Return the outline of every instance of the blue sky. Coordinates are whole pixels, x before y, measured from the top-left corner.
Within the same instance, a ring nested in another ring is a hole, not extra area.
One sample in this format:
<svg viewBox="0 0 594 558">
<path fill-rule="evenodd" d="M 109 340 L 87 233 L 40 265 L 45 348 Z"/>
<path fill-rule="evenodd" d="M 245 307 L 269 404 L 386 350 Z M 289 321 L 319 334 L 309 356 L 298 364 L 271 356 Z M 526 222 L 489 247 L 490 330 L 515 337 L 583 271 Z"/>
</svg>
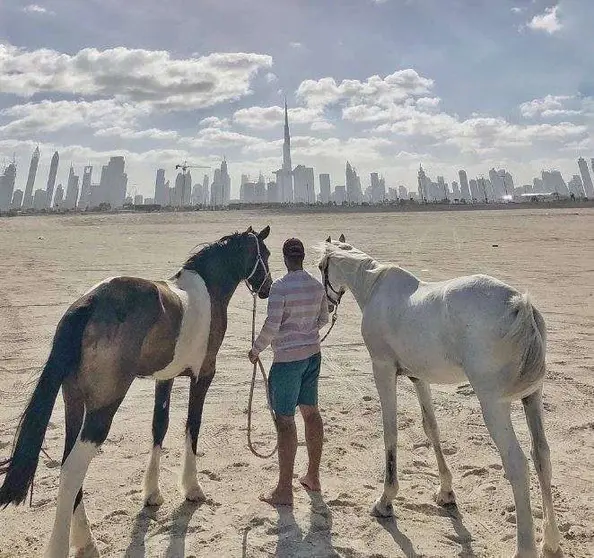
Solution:
<svg viewBox="0 0 594 558">
<path fill-rule="evenodd" d="M 594 42 L 588 40 L 594 18 L 594 3 L 589 0 L 261 0 L 254 2 L 219 0 L 167 0 L 46 0 L 28 1 L 4 0 L 0 4 L 0 162 L 16 153 L 19 166 L 18 186 L 23 186 L 31 150 L 39 143 L 42 155 L 37 187 L 43 187 L 52 151 L 58 148 L 62 157 L 59 179 L 65 180 L 69 165 L 104 164 L 110 154 L 126 155 L 131 187 L 146 195 L 152 192 L 155 168 L 162 166 L 173 179 L 175 163 L 185 160 L 215 166 L 224 154 L 229 162 L 235 192 L 242 173 L 271 175 L 280 165 L 282 132 L 281 107 L 285 94 L 291 108 L 294 164 L 314 165 L 316 173 L 331 172 L 333 184 L 344 184 L 344 165 L 348 158 L 367 182 L 371 170 L 383 173 L 389 186 L 416 186 L 416 170 L 421 161 L 433 177 L 442 173 L 449 183 L 463 166 L 471 175 L 486 174 L 492 166 L 509 168 L 518 184 L 528 182 L 544 168 L 559 168 L 568 180 L 576 171 L 577 156 L 593 157 Z"/>
</svg>

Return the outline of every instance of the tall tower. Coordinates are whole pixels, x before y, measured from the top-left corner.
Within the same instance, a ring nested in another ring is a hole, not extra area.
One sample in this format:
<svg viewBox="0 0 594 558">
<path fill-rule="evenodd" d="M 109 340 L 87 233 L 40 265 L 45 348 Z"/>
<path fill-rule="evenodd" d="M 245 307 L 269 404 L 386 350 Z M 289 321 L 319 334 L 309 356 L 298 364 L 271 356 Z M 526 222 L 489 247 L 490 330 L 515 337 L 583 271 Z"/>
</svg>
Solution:
<svg viewBox="0 0 594 558">
<path fill-rule="evenodd" d="M 587 163 L 584 158 L 580 157 L 578 160 L 578 165 L 582 178 L 584 190 L 586 197 L 590 198 L 594 198 L 594 187 Z"/>
<path fill-rule="evenodd" d="M 459 170 L 460 190 L 460 197 L 466 201 L 471 201 L 472 197 L 470 191 L 468 179 L 466 171 L 462 169 L 463 170 Z"/>
<path fill-rule="evenodd" d="M 57 150 L 53 155 L 51 161 L 47 184 L 46 187 L 46 207 L 49 208 L 51 207 L 54 190 L 58 168 L 59 162 L 59 154 Z"/>
<path fill-rule="evenodd" d="M 0 177 L 0 210 L 6 210 L 10 209 L 13 196 L 16 177 L 16 165 L 14 161 L 5 168 L 3 173 Z"/>
<path fill-rule="evenodd" d="M 40 157 L 40 152 L 37 146 L 33 153 L 29 169 L 28 177 L 24 194 L 23 199 L 23 209 L 28 209 L 33 207 L 33 190 Z"/>
<path fill-rule="evenodd" d="M 84 167 L 83 173 L 81 190 L 80 197 L 78 203 L 78 208 L 84 210 L 88 209 L 91 204 L 92 178 L 93 167 L 89 165 Z"/>
<path fill-rule="evenodd" d="M 285 98 L 284 115 L 285 119 L 284 124 L 284 132 L 283 155 L 283 171 L 290 173 L 292 170 L 292 166 L 290 146 L 290 134 L 288 118 L 288 109 L 286 100 Z"/>
</svg>

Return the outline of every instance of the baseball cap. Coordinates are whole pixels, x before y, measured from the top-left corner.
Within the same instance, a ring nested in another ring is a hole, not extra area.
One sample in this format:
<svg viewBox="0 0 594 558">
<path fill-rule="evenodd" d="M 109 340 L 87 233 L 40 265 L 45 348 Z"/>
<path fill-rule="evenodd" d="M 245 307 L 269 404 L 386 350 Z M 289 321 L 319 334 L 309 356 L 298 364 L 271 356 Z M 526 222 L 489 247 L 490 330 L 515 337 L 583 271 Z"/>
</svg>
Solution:
<svg viewBox="0 0 594 558">
<path fill-rule="evenodd" d="M 303 258 L 305 255 L 304 245 L 299 239 L 295 238 L 291 238 L 286 240 L 283 246 L 283 255 L 289 257 L 299 257 Z"/>
</svg>

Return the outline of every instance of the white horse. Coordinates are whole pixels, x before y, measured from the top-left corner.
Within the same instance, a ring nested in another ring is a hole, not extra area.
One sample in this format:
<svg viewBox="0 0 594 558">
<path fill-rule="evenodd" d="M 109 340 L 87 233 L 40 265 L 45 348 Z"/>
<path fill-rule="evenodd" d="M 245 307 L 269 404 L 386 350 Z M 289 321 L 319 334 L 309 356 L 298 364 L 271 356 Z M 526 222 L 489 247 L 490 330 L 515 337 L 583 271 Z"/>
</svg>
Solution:
<svg viewBox="0 0 594 558">
<path fill-rule="evenodd" d="M 397 413 L 396 376 L 407 376 L 413 381 L 422 411 L 423 426 L 436 454 L 440 480 L 437 504 L 455 504 L 451 473 L 443 456 L 430 391 L 430 383 L 446 384 L 457 383 L 468 379 L 478 397 L 487 428 L 500 453 L 507 478 L 512 486 L 517 516 L 517 558 L 535 558 L 537 554 L 529 493 L 528 463 L 515 435 L 510 416 L 511 401 L 521 398 L 532 440 L 532 455 L 540 483 L 543 505 L 543 551 L 559 552 L 560 536 L 555 517 L 552 498 L 550 453 L 543 426 L 542 386 L 545 373 L 545 322 L 527 296 L 498 280 L 484 275 L 465 276 L 442 282 L 423 282 L 399 266 L 381 264 L 345 242 L 344 234 L 337 243 L 327 239 L 319 265 L 328 299 L 336 305 L 348 287 L 362 310 L 362 334 L 372 360 L 374 378 L 380 397 L 384 431 L 386 468 L 383 495 L 373 504 L 372 513 L 379 516 L 393 516 L 392 502 L 398 491 L 397 464 Z"/>
</svg>

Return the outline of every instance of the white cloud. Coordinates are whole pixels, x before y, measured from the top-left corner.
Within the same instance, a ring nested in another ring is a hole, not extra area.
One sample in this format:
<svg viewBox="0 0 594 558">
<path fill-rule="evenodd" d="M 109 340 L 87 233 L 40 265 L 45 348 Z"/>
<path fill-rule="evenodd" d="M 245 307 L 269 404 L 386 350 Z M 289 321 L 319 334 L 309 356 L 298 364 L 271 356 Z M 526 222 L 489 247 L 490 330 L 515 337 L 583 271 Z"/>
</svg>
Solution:
<svg viewBox="0 0 594 558">
<path fill-rule="evenodd" d="M 522 7 L 518 7 L 516 6 L 511 8 L 511 12 L 518 14 L 523 12 L 524 10 L 524 8 Z"/>
<path fill-rule="evenodd" d="M 233 117 L 234 122 L 246 127 L 263 129 L 281 126 L 284 122 L 284 109 L 279 106 L 264 107 L 254 106 L 252 107 L 238 110 Z M 309 123 L 320 119 L 321 114 L 319 110 L 308 108 L 297 107 L 288 110 L 289 120 L 291 124 L 300 124 Z"/>
<path fill-rule="evenodd" d="M 559 5 L 546 9 L 544 13 L 534 16 L 532 20 L 527 25 L 528 28 L 537 31 L 543 31 L 550 34 L 554 34 L 562 29 L 562 25 L 558 17 Z"/>
<path fill-rule="evenodd" d="M 164 130 L 153 128 L 142 130 L 135 130 L 116 126 L 114 127 L 101 129 L 96 131 L 94 135 L 100 137 L 118 137 L 122 139 L 149 139 L 163 141 L 177 140 L 179 137 L 179 132 L 172 130 Z"/>
<path fill-rule="evenodd" d="M 397 102 L 403 102 L 410 97 L 424 95 L 430 92 L 433 86 L 433 80 L 422 77 L 414 69 L 405 69 L 393 73 L 383 78 L 376 75 L 369 77 L 366 81 L 354 80 L 344 80 L 338 84 L 332 77 L 326 77 L 319 80 L 306 80 L 301 83 L 297 91 L 297 97 L 310 107 L 324 107 L 342 101 L 350 105 L 365 104 L 375 104 L 379 106 L 385 106 Z"/>
<path fill-rule="evenodd" d="M 278 80 L 278 78 L 275 73 L 269 72 L 265 75 L 265 79 L 269 84 L 276 83 Z"/>
<path fill-rule="evenodd" d="M 532 119 L 537 117 L 546 118 L 573 116 L 582 114 L 582 111 L 575 108 L 569 108 L 570 106 L 579 107 L 580 100 L 572 96 L 558 96 L 548 95 L 543 98 L 536 99 L 520 104 L 520 111 L 523 117 Z"/>
<path fill-rule="evenodd" d="M 29 4 L 22 9 L 23 12 L 30 14 L 39 14 L 50 15 L 52 16 L 56 14 L 42 6 L 35 4 Z"/>
<path fill-rule="evenodd" d="M 248 53 L 216 53 L 198 58 L 173 59 L 167 51 L 153 51 L 120 47 L 103 51 L 93 48 L 84 49 L 73 55 L 66 54 L 46 49 L 30 51 L 12 46 L 0 44 L 0 91 L 27 97 L 39 92 L 113 97 L 121 101 L 144 103 L 164 110 L 184 110 L 207 107 L 227 101 L 234 100 L 251 93 L 250 81 L 257 72 L 272 65 L 272 58 L 267 55 Z"/>
<path fill-rule="evenodd" d="M 311 125 L 311 130 L 314 131 L 326 131 L 335 129 L 335 125 L 330 122 L 326 121 L 314 121 Z"/>
<path fill-rule="evenodd" d="M 35 136 L 42 133 L 49 133 L 76 126 L 97 129 L 116 126 L 132 127 L 136 126 L 138 119 L 146 115 L 148 111 L 146 107 L 125 103 L 120 103 L 112 99 L 87 102 L 88 101 L 53 101 L 45 100 L 38 103 L 29 103 L 13 106 L 0 111 L 0 117 L 7 117 L 11 119 L 8 123 L 0 127 L 0 135 L 20 137 Z"/>
<path fill-rule="evenodd" d="M 303 44 L 300 42 L 291 42 L 290 41 L 289 46 L 295 49 L 298 49 L 303 47 Z"/>
<path fill-rule="evenodd" d="M 220 118 L 215 116 L 211 116 L 203 119 L 199 123 L 200 127 L 219 128 L 228 128 L 230 125 L 228 118 Z"/>
</svg>

